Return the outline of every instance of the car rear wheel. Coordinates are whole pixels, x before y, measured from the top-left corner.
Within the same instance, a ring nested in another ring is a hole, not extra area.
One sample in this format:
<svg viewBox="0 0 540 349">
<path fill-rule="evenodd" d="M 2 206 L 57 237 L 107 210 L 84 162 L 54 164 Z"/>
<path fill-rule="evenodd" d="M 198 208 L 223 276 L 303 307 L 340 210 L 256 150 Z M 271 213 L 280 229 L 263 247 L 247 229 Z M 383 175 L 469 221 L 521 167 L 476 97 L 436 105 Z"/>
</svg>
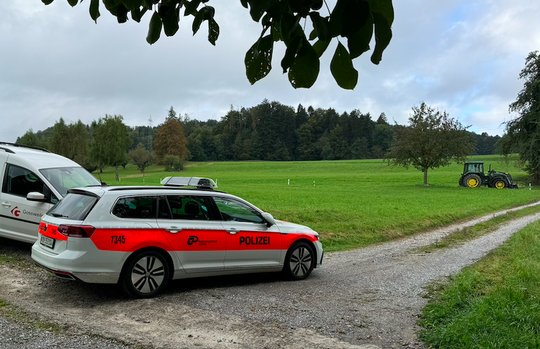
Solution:
<svg viewBox="0 0 540 349">
<path fill-rule="evenodd" d="M 481 183 L 481 177 L 475 174 L 470 174 L 465 177 L 465 185 L 470 188 L 475 188 L 479 187 Z"/>
<path fill-rule="evenodd" d="M 312 271 L 315 265 L 315 254 L 311 245 L 305 242 L 297 242 L 288 251 L 285 259 L 284 272 L 287 278 L 294 280 L 301 280 L 307 278 Z"/>
<path fill-rule="evenodd" d="M 145 298 L 154 297 L 165 289 L 170 279 L 170 267 L 168 262 L 164 255 L 157 251 L 142 251 L 135 254 L 127 261 L 120 280 L 123 290 L 130 296 L 138 298 Z"/>
</svg>

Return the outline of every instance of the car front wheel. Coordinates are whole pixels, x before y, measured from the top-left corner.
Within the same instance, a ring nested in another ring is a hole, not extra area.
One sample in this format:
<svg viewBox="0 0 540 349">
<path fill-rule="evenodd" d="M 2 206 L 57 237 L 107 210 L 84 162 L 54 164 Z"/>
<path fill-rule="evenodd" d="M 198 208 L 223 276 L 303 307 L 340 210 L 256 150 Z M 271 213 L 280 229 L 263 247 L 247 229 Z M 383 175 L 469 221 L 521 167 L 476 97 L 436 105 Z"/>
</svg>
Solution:
<svg viewBox="0 0 540 349">
<path fill-rule="evenodd" d="M 170 269 L 169 264 L 163 254 L 157 251 L 142 251 L 135 254 L 127 261 L 120 280 L 123 290 L 130 296 L 138 298 L 147 298 L 154 297 L 165 289 L 170 279 Z"/>
<path fill-rule="evenodd" d="M 297 242 L 288 251 L 285 259 L 284 272 L 287 278 L 294 280 L 301 280 L 308 277 L 314 268 L 315 264 L 315 254 L 312 247 L 307 242 Z"/>
</svg>

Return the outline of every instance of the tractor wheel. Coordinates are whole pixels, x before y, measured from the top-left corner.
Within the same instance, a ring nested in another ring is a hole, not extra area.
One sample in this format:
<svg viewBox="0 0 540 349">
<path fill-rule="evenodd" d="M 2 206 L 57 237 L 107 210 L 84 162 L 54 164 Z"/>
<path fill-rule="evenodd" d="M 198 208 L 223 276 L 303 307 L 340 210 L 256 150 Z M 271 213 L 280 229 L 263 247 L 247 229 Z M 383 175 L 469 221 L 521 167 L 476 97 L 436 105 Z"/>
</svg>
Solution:
<svg viewBox="0 0 540 349">
<path fill-rule="evenodd" d="M 506 182 L 502 179 L 495 179 L 491 185 L 497 189 L 503 189 L 507 187 L 507 186 Z"/>
<path fill-rule="evenodd" d="M 466 187 L 471 188 L 476 188 L 480 186 L 481 184 L 481 179 L 479 175 L 475 174 L 468 174 L 464 179 L 464 180 Z"/>
</svg>

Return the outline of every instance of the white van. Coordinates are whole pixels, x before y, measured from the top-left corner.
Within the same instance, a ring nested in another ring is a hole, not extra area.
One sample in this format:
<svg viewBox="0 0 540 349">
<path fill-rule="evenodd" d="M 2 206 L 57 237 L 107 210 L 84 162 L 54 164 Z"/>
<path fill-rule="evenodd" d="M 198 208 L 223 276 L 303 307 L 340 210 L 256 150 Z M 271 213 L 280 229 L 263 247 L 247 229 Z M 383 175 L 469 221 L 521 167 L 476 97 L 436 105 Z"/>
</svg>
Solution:
<svg viewBox="0 0 540 349">
<path fill-rule="evenodd" d="M 0 142 L 0 177 L 2 181 L 0 195 L 0 237 L 8 238 L 31 243 L 36 242 L 39 221 L 42 215 L 65 195 L 70 188 L 100 185 L 99 181 L 77 163 L 65 157 L 40 149 L 8 143 Z"/>
</svg>

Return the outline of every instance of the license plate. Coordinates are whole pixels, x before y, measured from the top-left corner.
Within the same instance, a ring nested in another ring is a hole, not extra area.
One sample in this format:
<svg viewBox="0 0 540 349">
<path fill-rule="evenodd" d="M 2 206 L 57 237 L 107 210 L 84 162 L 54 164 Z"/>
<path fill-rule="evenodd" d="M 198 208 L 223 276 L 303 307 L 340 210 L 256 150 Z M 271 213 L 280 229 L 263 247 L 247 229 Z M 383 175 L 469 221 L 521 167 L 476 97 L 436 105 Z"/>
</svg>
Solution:
<svg viewBox="0 0 540 349">
<path fill-rule="evenodd" d="M 40 240 L 40 244 L 50 248 L 53 249 L 55 244 L 55 240 L 49 237 L 41 235 Z"/>
</svg>

